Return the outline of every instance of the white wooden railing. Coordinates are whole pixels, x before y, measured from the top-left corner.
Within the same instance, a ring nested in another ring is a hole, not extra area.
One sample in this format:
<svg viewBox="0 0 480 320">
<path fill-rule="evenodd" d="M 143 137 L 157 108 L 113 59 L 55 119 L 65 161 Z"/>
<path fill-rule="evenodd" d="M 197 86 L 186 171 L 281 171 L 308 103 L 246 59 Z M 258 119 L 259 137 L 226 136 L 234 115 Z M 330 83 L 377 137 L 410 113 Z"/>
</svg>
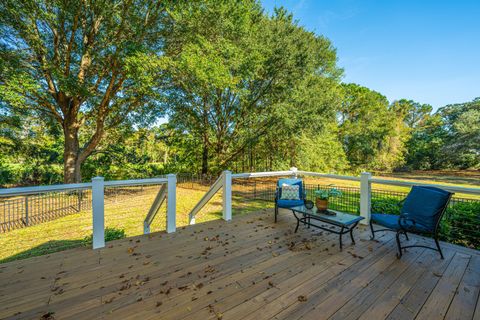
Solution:
<svg viewBox="0 0 480 320">
<path fill-rule="evenodd" d="M 415 185 L 420 186 L 432 186 L 444 189 L 453 192 L 467 194 L 480 195 L 480 188 L 471 188 L 447 185 L 422 183 L 400 180 L 391 180 L 372 177 L 371 173 L 367 172 L 360 173 L 360 176 L 350 176 L 303 171 L 293 167 L 287 171 L 258 172 L 233 174 L 229 171 L 224 171 L 221 177 L 216 181 L 205 195 L 189 214 L 191 224 L 195 224 L 195 216 L 216 193 L 223 187 L 223 219 L 227 221 L 232 220 L 232 195 L 231 193 L 232 179 L 238 179 L 268 177 L 291 176 L 295 177 L 300 176 L 306 176 L 344 180 L 358 182 L 360 183 L 360 215 L 366 219 L 361 220 L 361 224 L 369 224 L 371 212 L 372 183 L 397 186 L 410 187 Z"/>
<path fill-rule="evenodd" d="M 90 183 L 67 184 L 44 186 L 10 188 L 0 189 L 0 197 L 6 197 L 23 196 L 73 190 L 84 190 L 91 189 L 92 193 L 92 218 L 93 238 L 92 240 L 94 249 L 105 247 L 105 224 L 104 193 L 105 187 L 137 186 L 154 185 L 162 185 L 144 221 L 144 233 L 149 233 L 151 224 L 165 199 L 167 197 L 167 206 L 166 231 L 170 233 L 176 231 L 176 174 L 170 174 L 165 178 L 160 178 L 127 180 L 105 181 L 103 177 L 94 177 Z"/>
</svg>

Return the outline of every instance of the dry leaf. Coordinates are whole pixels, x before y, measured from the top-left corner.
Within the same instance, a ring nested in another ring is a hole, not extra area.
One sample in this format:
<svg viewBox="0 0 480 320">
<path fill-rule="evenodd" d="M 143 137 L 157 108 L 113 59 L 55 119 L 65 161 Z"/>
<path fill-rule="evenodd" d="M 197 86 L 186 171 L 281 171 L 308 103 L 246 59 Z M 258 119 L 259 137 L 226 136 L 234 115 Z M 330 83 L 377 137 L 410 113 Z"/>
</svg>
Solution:
<svg viewBox="0 0 480 320">
<path fill-rule="evenodd" d="M 54 312 L 48 312 L 44 314 L 43 314 L 40 319 L 43 320 L 52 320 L 56 319 L 54 317 Z"/>
<path fill-rule="evenodd" d="M 102 303 L 107 304 L 108 304 L 112 302 L 113 301 L 115 297 L 113 296 L 111 297 L 108 299 L 107 299 Z"/>
</svg>

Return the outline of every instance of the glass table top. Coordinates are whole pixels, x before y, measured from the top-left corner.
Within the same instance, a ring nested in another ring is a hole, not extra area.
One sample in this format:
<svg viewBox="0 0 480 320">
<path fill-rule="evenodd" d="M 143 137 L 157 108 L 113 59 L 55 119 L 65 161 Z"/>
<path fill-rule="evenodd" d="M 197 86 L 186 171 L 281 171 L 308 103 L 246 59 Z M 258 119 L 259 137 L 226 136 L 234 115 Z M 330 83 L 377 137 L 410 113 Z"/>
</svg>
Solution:
<svg viewBox="0 0 480 320">
<path fill-rule="evenodd" d="M 308 215 L 315 219 L 323 221 L 342 226 L 347 226 L 355 223 L 365 218 L 360 216 L 359 216 L 346 213 L 339 211 L 329 209 L 328 211 L 335 213 L 335 215 L 329 215 L 321 212 L 317 212 L 317 208 L 315 207 L 308 209 L 304 205 L 290 208 L 293 211 Z"/>
</svg>

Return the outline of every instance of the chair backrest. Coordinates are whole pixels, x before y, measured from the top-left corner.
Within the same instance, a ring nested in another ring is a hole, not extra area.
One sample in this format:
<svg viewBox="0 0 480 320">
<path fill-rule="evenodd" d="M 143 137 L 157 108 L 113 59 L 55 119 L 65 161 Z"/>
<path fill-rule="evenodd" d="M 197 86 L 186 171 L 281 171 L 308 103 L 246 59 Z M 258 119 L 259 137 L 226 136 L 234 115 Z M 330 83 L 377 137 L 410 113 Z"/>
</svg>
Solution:
<svg viewBox="0 0 480 320">
<path fill-rule="evenodd" d="M 453 194 L 453 193 L 447 191 L 436 187 L 420 186 L 413 186 L 410 192 L 406 198 L 401 209 L 402 214 L 407 214 L 417 222 L 432 232 L 435 232 L 442 217 Z"/>
<path fill-rule="evenodd" d="M 298 185 L 299 187 L 299 191 L 300 195 L 299 196 L 301 200 L 304 200 L 305 195 L 303 181 L 302 179 L 286 178 L 282 178 L 277 181 L 277 187 L 279 191 L 278 198 L 281 198 L 281 191 L 282 187 L 284 184 L 291 185 Z"/>
</svg>

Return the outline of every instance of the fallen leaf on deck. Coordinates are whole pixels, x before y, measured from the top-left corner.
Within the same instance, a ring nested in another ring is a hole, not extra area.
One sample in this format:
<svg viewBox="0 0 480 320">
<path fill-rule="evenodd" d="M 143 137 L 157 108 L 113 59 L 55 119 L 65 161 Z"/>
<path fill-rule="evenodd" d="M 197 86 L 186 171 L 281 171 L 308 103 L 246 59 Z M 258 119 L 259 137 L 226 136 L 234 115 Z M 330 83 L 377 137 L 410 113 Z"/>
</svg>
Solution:
<svg viewBox="0 0 480 320">
<path fill-rule="evenodd" d="M 215 272 L 215 268 L 212 266 L 208 265 L 205 269 L 204 272 L 206 273 L 210 273 Z"/>
<path fill-rule="evenodd" d="M 301 296 L 297 296 L 299 297 L 297 298 L 299 302 L 305 302 L 307 301 L 307 297 L 303 295 L 299 295 Z"/>
<path fill-rule="evenodd" d="M 40 319 L 45 320 L 52 320 L 56 319 L 54 317 L 54 312 L 48 312 L 44 314 L 43 314 Z"/>
<path fill-rule="evenodd" d="M 113 296 L 111 297 L 110 298 L 105 300 L 104 303 L 104 304 L 108 304 L 112 302 L 113 301 L 115 297 Z"/>
</svg>

